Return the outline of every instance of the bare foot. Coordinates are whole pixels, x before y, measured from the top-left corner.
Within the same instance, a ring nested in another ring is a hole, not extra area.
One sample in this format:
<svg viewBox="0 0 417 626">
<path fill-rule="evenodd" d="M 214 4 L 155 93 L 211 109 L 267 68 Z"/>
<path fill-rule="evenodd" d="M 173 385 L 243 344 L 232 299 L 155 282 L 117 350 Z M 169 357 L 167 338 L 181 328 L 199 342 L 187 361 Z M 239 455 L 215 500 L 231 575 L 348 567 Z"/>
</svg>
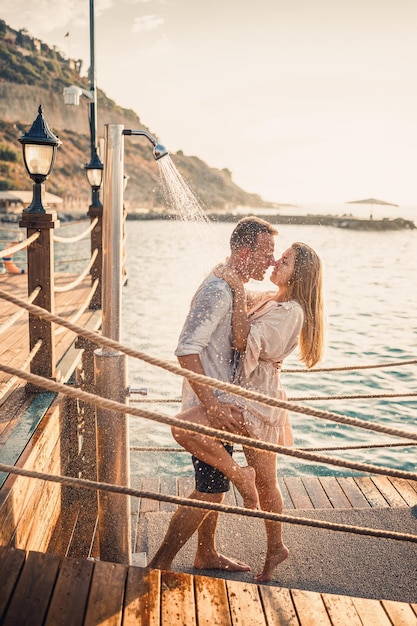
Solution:
<svg viewBox="0 0 417 626">
<path fill-rule="evenodd" d="M 254 468 L 247 466 L 239 468 L 236 472 L 233 481 L 243 498 L 244 507 L 250 509 L 260 509 L 259 497 L 255 482 L 256 474 Z"/>
<path fill-rule="evenodd" d="M 203 557 L 196 556 L 194 563 L 194 567 L 200 570 L 209 569 L 231 571 L 250 571 L 250 566 L 238 560 L 227 557 L 219 553 L 211 554 L 203 558 Z"/>
<path fill-rule="evenodd" d="M 268 582 L 272 579 L 275 568 L 287 558 L 289 554 L 288 548 L 283 544 L 280 548 L 271 555 L 267 555 L 264 566 L 263 570 L 254 576 L 254 580 L 257 582 Z"/>
</svg>

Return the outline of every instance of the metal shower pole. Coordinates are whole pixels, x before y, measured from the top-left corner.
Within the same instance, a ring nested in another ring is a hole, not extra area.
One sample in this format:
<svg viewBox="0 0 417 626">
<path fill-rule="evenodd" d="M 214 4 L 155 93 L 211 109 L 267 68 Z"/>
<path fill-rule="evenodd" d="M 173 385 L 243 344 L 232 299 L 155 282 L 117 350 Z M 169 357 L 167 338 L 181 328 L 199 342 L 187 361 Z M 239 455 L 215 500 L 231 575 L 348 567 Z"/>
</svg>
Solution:
<svg viewBox="0 0 417 626">
<path fill-rule="evenodd" d="M 123 227 L 124 143 L 123 124 L 106 124 L 105 131 L 103 237 L 103 278 L 102 289 L 103 335 L 117 341 L 121 339 L 121 301 L 122 279 Z M 129 422 L 128 415 L 98 408 L 96 412 L 97 426 L 97 472 L 99 481 L 125 486 L 129 486 Z M 101 560 L 130 564 L 131 548 L 130 496 L 99 492 L 99 539 Z M 95 350 L 95 372 L 97 393 L 103 397 L 123 403 L 127 403 L 127 376 L 126 357 L 123 353 L 107 349 Z"/>
</svg>

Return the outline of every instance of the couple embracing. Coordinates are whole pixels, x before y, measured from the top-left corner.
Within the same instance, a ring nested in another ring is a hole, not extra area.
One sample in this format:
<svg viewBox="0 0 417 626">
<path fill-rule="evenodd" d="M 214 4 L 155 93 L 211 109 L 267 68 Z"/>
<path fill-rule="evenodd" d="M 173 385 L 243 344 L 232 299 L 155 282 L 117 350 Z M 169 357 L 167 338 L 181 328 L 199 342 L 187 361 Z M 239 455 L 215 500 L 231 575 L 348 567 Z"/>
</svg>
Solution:
<svg viewBox="0 0 417 626">
<path fill-rule="evenodd" d="M 323 315 L 322 264 L 314 250 L 305 243 L 293 243 L 277 261 L 274 256 L 276 229 L 264 220 L 251 216 L 239 220 L 230 238 L 230 257 L 205 278 L 195 294 L 179 340 L 176 355 L 183 368 L 283 400 L 287 398 L 280 381 L 280 368 L 284 359 L 298 346 L 301 361 L 309 368 L 315 365 L 322 357 L 324 328 Z M 282 514 L 283 502 L 277 478 L 276 453 L 249 447 L 243 447 L 248 466 L 241 466 L 232 459 L 233 445 L 196 433 L 173 427 L 173 436 L 192 456 L 195 473 L 195 488 L 188 498 L 210 503 L 221 503 L 232 481 L 241 494 L 245 507 Z M 184 379 L 181 419 L 280 445 L 293 445 L 292 432 L 287 411 L 262 404 Z M 219 553 L 214 542 L 219 512 L 183 506 L 174 513 L 162 544 L 149 564 L 151 568 L 170 569 L 174 558 L 180 549 L 197 530 L 198 538 L 194 567 L 198 569 L 220 569 L 232 571 L 249 571 L 250 566 Z M 275 568 L 288 557 L 289 552 L 282 539 L 282 523 L 265 520 L 267 543 L 266 557 L 262 570 L 255 575 L 255 582 L 265 582 L 272 579 Z M 262 281 L 270 265 L 273 269 L 269 279 L 276 289 L 266 292 L 248 292 L 244 285 L 251 279 Z"/>
</svg>

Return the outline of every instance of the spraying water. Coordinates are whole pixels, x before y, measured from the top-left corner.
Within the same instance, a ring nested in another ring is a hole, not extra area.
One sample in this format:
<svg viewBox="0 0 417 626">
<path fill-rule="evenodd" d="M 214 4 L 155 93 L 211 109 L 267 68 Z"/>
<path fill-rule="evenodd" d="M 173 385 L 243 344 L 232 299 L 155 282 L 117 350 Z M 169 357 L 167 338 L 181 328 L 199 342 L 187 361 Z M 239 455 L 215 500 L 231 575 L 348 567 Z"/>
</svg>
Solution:
<svg viewBox="0 0 417 626">
<path fill-rule="evenodd" d="M 168 155 L 158 161 L 160 177 L 166 204 L 181 220 L 195 222 L 208 223 L 209 221 L 202 204 L 192 191 L 187 183 L 174 164 L 169 155 Z"/>
</svg>

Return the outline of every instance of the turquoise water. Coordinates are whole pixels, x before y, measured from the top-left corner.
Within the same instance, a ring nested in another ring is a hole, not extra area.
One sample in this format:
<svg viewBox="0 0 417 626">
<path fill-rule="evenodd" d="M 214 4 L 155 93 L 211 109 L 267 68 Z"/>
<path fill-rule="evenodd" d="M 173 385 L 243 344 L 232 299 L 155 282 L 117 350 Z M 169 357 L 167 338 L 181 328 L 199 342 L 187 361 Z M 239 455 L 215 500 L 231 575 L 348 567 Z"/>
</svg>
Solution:
<svg viewBox="0 0 417 626">
<path fill-rule="evenodd" d="M 325 357 L 319 367 L 335 367 L 386 363 L 415 359 L 417 354 L 416 284 L 415 271 L 417 264 L 417 231 L 355 232 L 325 226 L 278 226 L 280 232 L 276 242 L 276 256 L 296 240 L 307 242 L 318 251 L 324 261 L 327 330 Z M 154 356 L 174 361 L 174 350 L 193 292 L 209 269 L 227 255 L 232 224 L 190 224 L 162 221 L 127 221 L 128 283 L 123 292 L 123 341 Z M 417 388 L 417 365 L 408 365 L 391 369 L 283 375 L 283 382 L 289 397 L 415 392 Z M 309 401 L 302 404 L 416 432 L 417 400 L 404 398 Z M 293 413 L 292 420 L 297 446 L 310 447 L 380 443 L 398 439 Z M 171 399 L 180 397 L 182 379 L 160 369 L 129 359 L 129 374 L 131 385 L 148 388 L 150 399 Z M 190 458 L 185 454 L 158 454 L 151 452 L 133 452 L 132 457 L 132 473 L 142 475 L 191 474 Z M 402 448 L 392 448 L 331 453 L 352 460 L 415 471 L 416 447 Z M 136 447 L 175 446 L 168 427 L 131 417 L 131 445 Z M 349 474 L 353 472 L 297 461 L 284 457 L 280 461 L 280 474 Z M 143 408 L 175 416 L 179 404 L 146 404 Z M 285 363 L 285 369 L 300 367 L 294 354 Z M 269 288 L 267 279 L 263 285 L 253 283 L 252 288 Z M 413 218 L 401 212 L 401 217 Z"/>
<path fill-rule="evenodd" d="M 318 367 L 336 367 L 397 362 L 417 358 L 417 303 L 415 269 L 417 265 L 417 231 L 357 232 L 322 226 L 282 226 L 276 241 L 276 256 L 296 240 L 307 242 L 318 251 L 324 262 L 327 330 L 325 359 Z M 156 357 L 176 362 L 173 356 L 179 334 L 195 289 L 212 266 L 227 256 L 232 223 L 187 223 L 172 221 L 127 221 L 127 267 L 129 279 L 123 290 L 123 342 Z M 412 393 L 417 391 L 417 365 L 390 368 L 336 372 L 283 374 L 283 382 L 289 397 L 312 396 L 367 395 L 385 393 Z M 401 398 L 322 400 L 299 403 L 305 405 L 396 427 L 416 431 L 417 398 Z M 336 424 L 313 417 L 292 413 L 292 420 L 297 447 L 324 447 L 340 445 L 360 445 L 399 440 L 376 433 Z M 182 380 L 178 376 L 129 358 L 128 367 L 130 385 L 149 388 L 148 399 L 174 399 L 180 397 Z M 189 455 L 182 453 L 131 452 L 132 473 L 138 475 L 192 475 Z M 416 447 L 323 452 L 356 461 L 416 471 Z M 131 416 L 130 421 L 131 445 L 135 447 L 175 446 L 168 427 Z M 58 271 L 80 272 L 90 256 L 89 238 L 70 246 L 56 243 L 56 259 L 74 259 L 57 265 Z M 287 457 L 280 457 L 280 474 L 352 474 L 351 470 L 340 470 L 330 466 L 296 461 Z M 179 403 L 137 405 L 156 412 L 175 416 L 179 409 Z M 69 237 L 86 229 L 87 221 L 63 227 L 58 234 Z M 398 209 L 398 216 L 417 221 L 417 209 Z M 285 363 L 286 370 L 301 367 L 294 354 Z M 252 283 L 251 288 L 271 288 L 267 279 L 264 284 Z M 24 253 L 18 253 L 15 262 L 24 266 Z M 320 212 L 320 207 L 305 207 L 304 212 Z M 12 233 L 5 233 L 6 238 L 17 239 Z M 341 213 L 341 207 L 336 207 L 334 212 Z"/>
</svg>

